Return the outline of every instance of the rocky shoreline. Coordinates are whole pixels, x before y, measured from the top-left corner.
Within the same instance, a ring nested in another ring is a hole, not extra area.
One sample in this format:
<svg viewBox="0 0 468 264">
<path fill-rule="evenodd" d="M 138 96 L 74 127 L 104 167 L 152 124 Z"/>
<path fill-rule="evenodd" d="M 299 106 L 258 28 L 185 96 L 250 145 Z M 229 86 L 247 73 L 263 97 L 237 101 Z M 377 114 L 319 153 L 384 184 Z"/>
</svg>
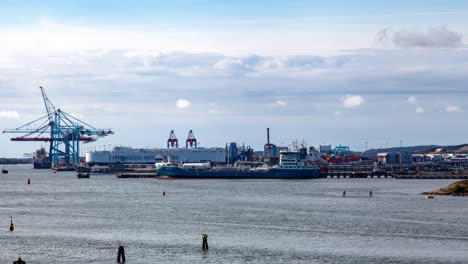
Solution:
<svg viewBox="0 0 468 264">
<path fill-rule="evenodd" d="M 468 178 L 464 180 L 458 181 L 451 184 L 445 188 L 443 188 L 436 190 L 428 192 L 424 192 L 420 194 L 429 195 L 443 195 L 464 196 L 468 196 Z"/>
</svg>

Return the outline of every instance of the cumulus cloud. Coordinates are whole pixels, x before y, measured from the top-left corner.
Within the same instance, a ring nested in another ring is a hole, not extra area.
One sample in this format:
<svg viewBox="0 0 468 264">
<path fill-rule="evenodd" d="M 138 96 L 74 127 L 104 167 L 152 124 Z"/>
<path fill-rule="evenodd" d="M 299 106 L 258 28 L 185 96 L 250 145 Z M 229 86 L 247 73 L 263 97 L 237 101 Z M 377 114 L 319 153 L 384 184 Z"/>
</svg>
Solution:
<svg viewBox="0 0 468 264">
<path fill-rule="evenodd" d="M 420 106 L 419 105 L 416 109 L 416 113 L 419 113 L 420 114 L 425 112 L 424 108 L 423 108 Z"/>
<path fill-rule="evenodd" d="M 178 99 L 176 102 L 176 107 L 180 109 L 185 109 L 190 107 L 192 103 L 190 101 L 183 99 Z"/>
<path fill-rule="evenodd" d="M 413 104 L 417 104 L 417 100 L 415 96 L 410 96 L 407 100 L 408 103 Z"/>
<path fill-rule="evenodd" d="M 458 106 L 452 105 L 450 106 L 446 106 L 445 111 L 448 112 L 461 112 L 461 108 Z"/>
<path fill-rule="evenodd" d="M 276 106 L 281 106 L 282 107 L 287 105 L 288 104 L 284 101 L 280 100 L 277 101 L 273 104 Z"/>
<path fill-rule="evenodd" d="M 362 96 L 358 95 L 354 96 L 350 95 L 348 95 L 342 99 L 343 103 L 343 106 L 346 108 L 353 108 L 361 106 L 365 101 L 365 100 Z"/>
<path fill-rule="evenodd" d="M 404 48 L 445 47 L 452 47 L 462 43 L 462 35 L 443 26 L 430 28 L 425 31 L 414 29 L 393 30 L 391 27 L 385 28 L 378 32 L 376 38 L 379 43 L 386 45 L 391 45 Z"/>
<path fill-rule="evenodd" d="M 245 63 L 242 59 L 234 58 L 225 58 L 220 60 L 214 64 L 214 69 L 219 70 L 225 73 L 226 74 L 241 74 L 253 71 L 249 64 Z"/>
<path fill-rule="evenodd" d="M 0 118 L 11 119 L 16 119 L 20 117 L 19 113 L 16 111 L 0 111 Z"/>
</svg>

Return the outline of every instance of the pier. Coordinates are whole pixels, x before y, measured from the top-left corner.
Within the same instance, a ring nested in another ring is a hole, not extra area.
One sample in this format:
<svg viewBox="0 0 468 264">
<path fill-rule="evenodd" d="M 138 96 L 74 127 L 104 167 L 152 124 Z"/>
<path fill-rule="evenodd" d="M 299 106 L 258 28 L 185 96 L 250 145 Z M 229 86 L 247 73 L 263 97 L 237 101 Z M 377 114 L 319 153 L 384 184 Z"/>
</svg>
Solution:
<svg viewBox="0 0 468 264">
<path fill-rule="evenodd" d="M 119 173 L 115 176 L 118 178 L 156 178 L 157 174 L 155 173 L 143 173 L 134 172 L 130 173 Z"/>
<path fill-rule="evenodd" d="M 321 174 L 322 178 L 381 178 L 408 179 L 468 179 L 468 174 L 462 173 L 457 173 L 446 171 L 417 170 L 409 166 L 402 165 L 394 166 L 396 165 L 388 166 L 380 166 L 376 167 L 372 165 L 352 164 L 348 164 L 346 165 L 330 165 L 326 166 L 326 172 Z"/>
</svg>

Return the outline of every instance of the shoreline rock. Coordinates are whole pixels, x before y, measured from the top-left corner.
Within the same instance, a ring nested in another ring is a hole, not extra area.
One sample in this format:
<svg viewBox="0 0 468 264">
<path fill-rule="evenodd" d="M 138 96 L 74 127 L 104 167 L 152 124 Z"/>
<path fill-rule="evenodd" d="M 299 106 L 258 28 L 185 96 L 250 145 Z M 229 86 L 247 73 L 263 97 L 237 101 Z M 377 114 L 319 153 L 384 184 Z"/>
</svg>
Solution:
<svg viewBox="0 0 468 264">
<path fill-rule="evenodd" d="M 437 190 L 426 192 L 421 193 L 421 194 L 428 195 L 443 195 L 464 196 L 468 196 L 468 178 L 464 180 L 458 181 L 451 184 L 445 188 L 442 188 Z"/>
</svg>

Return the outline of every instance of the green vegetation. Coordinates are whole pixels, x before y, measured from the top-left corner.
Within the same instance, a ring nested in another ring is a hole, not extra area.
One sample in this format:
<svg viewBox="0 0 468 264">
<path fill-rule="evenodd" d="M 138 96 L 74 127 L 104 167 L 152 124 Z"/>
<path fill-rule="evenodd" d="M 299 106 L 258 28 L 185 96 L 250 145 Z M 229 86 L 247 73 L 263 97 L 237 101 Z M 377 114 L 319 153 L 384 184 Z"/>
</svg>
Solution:
<svg viewBox="0 0 468 264">
<path fill-rule="evenodd" d="M 455 185 L 455 186 L 450 189 L 450 190 L 452 193 L 456 193 L 458 194 L 468 192 L 468 185 Z"/>
<path fill-rule="evenodd" d="M 25 159 L 7 158 L 0 158 L 0 164 L 28 164 L 32 163 L 32 160 L 30 159 Z"/>
</svg>

